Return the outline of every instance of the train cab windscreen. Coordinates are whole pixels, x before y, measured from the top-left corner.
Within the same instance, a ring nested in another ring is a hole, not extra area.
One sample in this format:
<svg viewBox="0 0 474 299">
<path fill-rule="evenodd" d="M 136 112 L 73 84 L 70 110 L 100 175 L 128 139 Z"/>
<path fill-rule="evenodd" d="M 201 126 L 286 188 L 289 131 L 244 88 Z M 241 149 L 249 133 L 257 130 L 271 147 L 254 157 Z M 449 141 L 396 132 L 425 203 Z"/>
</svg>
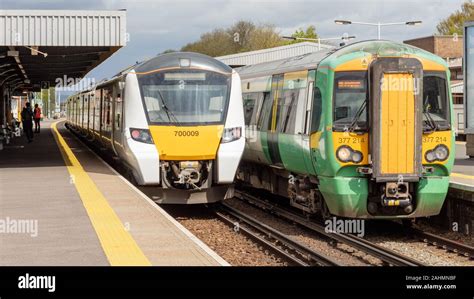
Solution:
<svg viewBox="0 0 474 299">
<path fill-rule="evenodd" d="M 229 99 L 231 76 L 209 71 L 197 70 L 183 70 L 172 70 L 143 75 L 138 77 L 142 99 L 145 107 L 149 122 L 155 124 L 189 125 L 204 124 L 220 124 L 224 122 Z"/>
<path fill-rule="evenodd" d="M 449 106 L 447 92 L 447 87 L 446 78 L 444 73 L 425 73 L 423 80 L 423 117 L 425 130 L 446 130 L 450 129 L 449 118 Z"/>
<path fill-rule="evenodd" d="M 338 72 L 335 77 L 333 122 L 334 130 L 339 131 L 344 130 L 367 130 L 367 124 L 368 93 L 367 88 L 367 72 Z"/>
</svg>

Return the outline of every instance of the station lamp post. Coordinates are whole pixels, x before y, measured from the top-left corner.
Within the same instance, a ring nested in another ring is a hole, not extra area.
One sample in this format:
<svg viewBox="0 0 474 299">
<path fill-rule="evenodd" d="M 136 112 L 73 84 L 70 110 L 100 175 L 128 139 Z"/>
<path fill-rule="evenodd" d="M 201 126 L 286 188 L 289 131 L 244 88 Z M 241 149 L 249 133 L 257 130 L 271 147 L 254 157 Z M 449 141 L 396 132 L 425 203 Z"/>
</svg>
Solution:
<svg viewBox="0 0 474 299">
<path fill-rule="evenodd" d="M 379 23 L 381 22 L 376 23 L 362 22 L 357 22 L 345 20 L 335 20 L 335 23 L 341 25 L 349 25 L 353 24 L 360 25 L 372 26 L 376 26 L 378 30 L 378 38 L 380 41 L 381 37 L 381 27 L 384 26 L 390 26 L 403 25 L 414 26 L 419 25 L 423 22 L 421 21 L 410 21 L 404 22 L 384 23 Z"/>
<path fill-rule="evenodd" d="M 356 36 L 344 36 L 340 37 L 322 38 L 304 38 L 288 36 L 283 36 L 281 37 L 285 39 L 296 40 L 309 41 L 318 43 L 318 50 L 321 50 L 321 41 L 340 40 L 348 40 L 356 38 Z"/>
</svg>

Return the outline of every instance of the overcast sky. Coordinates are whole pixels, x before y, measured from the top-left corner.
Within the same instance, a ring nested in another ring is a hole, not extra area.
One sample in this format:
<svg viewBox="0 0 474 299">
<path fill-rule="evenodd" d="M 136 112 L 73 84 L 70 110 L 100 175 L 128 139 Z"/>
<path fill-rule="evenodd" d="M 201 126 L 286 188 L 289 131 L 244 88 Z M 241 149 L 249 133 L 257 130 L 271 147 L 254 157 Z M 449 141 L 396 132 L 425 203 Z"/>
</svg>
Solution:
<svg viewBox="0 0 474 299">
<path fill-rule="evenodd" d="M 249 20 L 257 23 L 274 24 L 283 35 L 291 35 L 297 28 L 315 25 L 318 33 L 322 38 L 340 36 L 345 33 L 357 36 L 356 41 L 377 38 L 377 28 L 357 25 L 335 25 L 334 19 L 346 19 L 354 21 L 377 22 L 394 22 L 414 20 L 423 20 L 422 26 L 402 26 L 386 27 L 382 29 L 382 38 L 399 41 L 433 34 L 439 21 L 458 9 L 464 1 L 460 0 L 321 0 L 306 1 L 276 0 L 269 1 L 227 0 L 196 0 L 192 1 L 176 0 L 163 1 L 151 0 L 131 1 L 121 0 L 89 0 L 69 1 L 47 0 L 0 0 L 0 9 L 73 9 L 104 10 L 127 9 L 127 30 L 130 35 L 130 40 L 126 47 L 122 49 L 95 69 L 89 75 L 97 80 L 114 75 L 121 69 L 138 61 L 150 58 L 167 49 L 179 49 L 184 45 L 198 39 L 201 34 L 219 27 L 227 27 L 240 20 Z"/>
</svg>

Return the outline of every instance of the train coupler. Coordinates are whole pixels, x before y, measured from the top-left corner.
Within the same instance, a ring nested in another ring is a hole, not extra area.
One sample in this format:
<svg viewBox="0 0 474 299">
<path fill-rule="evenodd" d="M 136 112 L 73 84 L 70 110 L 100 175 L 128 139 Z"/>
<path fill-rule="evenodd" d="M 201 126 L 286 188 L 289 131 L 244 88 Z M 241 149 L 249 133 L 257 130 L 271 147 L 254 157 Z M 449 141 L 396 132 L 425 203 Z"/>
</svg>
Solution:
<svg viewBox="0 0 474 299">
<path fill-rule="evenodd" d="M 412 198 L 409 192 L 409 182 L 387 182 L 384 187 L 384 193 L 381 197 L 381 205 L 384 207 L 399 207 L 403 209 L 406 214 L 409 214 L 414 211 Z"/>
</svg>

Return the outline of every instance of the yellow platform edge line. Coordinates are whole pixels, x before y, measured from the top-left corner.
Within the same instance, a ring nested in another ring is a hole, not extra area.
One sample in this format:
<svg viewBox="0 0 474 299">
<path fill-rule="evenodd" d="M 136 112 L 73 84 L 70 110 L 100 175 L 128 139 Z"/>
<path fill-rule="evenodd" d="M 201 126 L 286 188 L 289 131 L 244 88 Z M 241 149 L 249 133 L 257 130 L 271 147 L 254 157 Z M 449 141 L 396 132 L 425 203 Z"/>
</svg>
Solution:
<svg viewBox="0 0 474 299">
<path fill-rule="evenodd" d="M 151 263 L 130 234 L 126 229 L 117 215 L 104 196 L 99 190 L 91 178 L 84 169 L 57 129 L 58 121 L 51 125 L 54 137 L 63 157 L 70 175 L 73 182 L 99 239 L 100 243 L 111 266 L 150 266 Z"/>
<path fill-rule="evenodd" d="M 455 172 L 451 173 L 451 176 L 454 177 L 464 178 L 469 179 L 473 179 L 474 181 L 474 176 L 470 175 L 463 174 L 459 173 L 453 173 Z"/>
</svg>

